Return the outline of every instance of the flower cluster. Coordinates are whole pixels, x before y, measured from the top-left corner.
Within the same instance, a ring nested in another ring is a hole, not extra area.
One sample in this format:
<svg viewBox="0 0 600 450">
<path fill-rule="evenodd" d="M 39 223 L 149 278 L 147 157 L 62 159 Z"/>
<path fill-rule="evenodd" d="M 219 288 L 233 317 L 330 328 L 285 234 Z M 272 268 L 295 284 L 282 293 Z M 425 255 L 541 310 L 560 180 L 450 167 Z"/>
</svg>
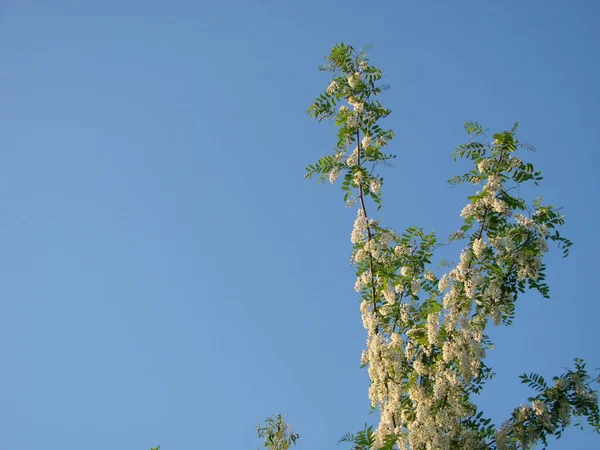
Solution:
<svg viewBox="0 0 600 450">
<path fill-rule="evenodd" d="M 339 86 L 338 82 L 335 80 L 333 80 L 328 86 L 326 90 L 327 95 L 332 95 L 335 93 Z"/>
<path fill-rule="evenodd" d="M 355 88 L 359 86 L 362 82 L 362 78 L 360 73 L 358 72 L 357 72 L 350 76 L 349 76 L 347 80 L 349 85 L 351 88 Z"/>
<path fill-rule="evenodd" d="M 450 241 L 469 239 L 461 251 L 459 261 L 439 277 L 430 264 L 437 244 L 437 236 L 415 227 L 399 234 L 368 217 L 366 205 L 367 196 L 381 206 L 382 178 L 374 172 L 377 165 L 394 157 L 381 151 L 394 135 L 390 130 L 383 130 L 377 123 L 390 112 L 371 98 L 382 91 L 375 83 L 382 77 L 380 70 L 368 65 L 363 54 L 354 55 L 352 48 L 340 44 L 333 49 L 326 69 L 339 75 L 327 89 L 327 95 L 318 98 L 308 111 L 317 119 L 333 118 L 338 128 L 338 143 L 333 156 L 326 156 L 307 168 L 307 176 L 328 174 L 331 182 L 342 176 L 346 202 L 358 208 L 350 238 L 353 248 L 351 262 L 356 268 L 355 289 L 361 294 L 360 312 L 367 337 L 360 364 L 367 367 L 370 380 L 369 395 L 371 405 L 379 410 L 379 423 L 373 434 L 374 448 L 449 449 L 475 449 L 488 448 L 509 449 L 514 442 L 531 443 L 541 439 L 542 431 L 531 424 L 540 423 L 548 430 L 570 414 L 560 402 L 550 407 L 547 399 L 541 398 L 517 410 L 512 419 L 497 430 L 475 417 L 477 409 L 472 400 L 492 373 L 483 360 L 492 343 L 484 332 L 489 322 L 511 324 L 517 297 L 529 287 L 548 297 L 549 288 L 545 283 L 543 257 L 548 248 L 547 240 L 556 241 L 566 253 L 571 243 L 555 230 L 565 222 L 554 207 L 541 205 L 540 198 L 530 207 L 524 199 L 514 195 L 514 188 L 525 182 L 541 180 L 540 172 L 514 155 L 519 146 L 514 130 L 496 134 L 491 145 L 476 141 L 457 147 L 454 157 L 471 160 L 473 170 L 450 181 L 454 183 L 467 182 L 482 186 L 460 213 L 464 223 Z M 473 138 L 487 137 L 479 125 L 468 123 L 467 130 Z M 594 415 L 590 396 L 585 413 Z M 344 98 L 349 106 L 336 106 Z M 551 419 L 554 409 L 559 419 Z"/>
</svg>

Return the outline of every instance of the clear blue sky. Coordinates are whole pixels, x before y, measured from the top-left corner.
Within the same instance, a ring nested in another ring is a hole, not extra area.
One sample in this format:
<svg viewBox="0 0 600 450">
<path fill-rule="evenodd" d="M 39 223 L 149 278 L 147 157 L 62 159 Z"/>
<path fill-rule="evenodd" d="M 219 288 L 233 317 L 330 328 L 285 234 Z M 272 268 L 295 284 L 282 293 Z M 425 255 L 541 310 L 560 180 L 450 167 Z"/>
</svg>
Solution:
<svg viewBox="0 0 600 450">
<path fill-rule="evenodd" d="M 575 242 L 570 259 L 562 260 L 555 251 L 548 259 L 553 299 L 530 295 L 521 299 L 515 326 L 493 330 L 496 347 L 488 359 L 498 373 L 481 402 L 498 422 L 530 392 L 519 386 L 517 375 L 527 370 L 556 375 L 577 356 L 588 359 L 590 368 L 600 367 L 597 288 L 599 158 L 597 133 L 600 126 L 599 3 L 595 1 L 414 2 L 402 1 L 159 1 L 149 0 L 59 1 L 4 0 L 0 5 L 0 359 L 0 448 L 8 450 L 145 450 L 160 443 L 164 450 L 257 448 L 254 425 L 270 414 L 283 411 L 301 434 L 298 449 L 333 449 L 339 436 L 368 422 L 367 372 L 358 368 L 365 335 L 360 322 L 352 268 L 348 266 L 349 238 L 354 213 L 343 206 L 341 190 L 303 180 L 303 166 L 333 148 L 333 131 L 303 113 L 329 79 L 315 68 L 334 43 L 342 41 L 358 48 L 372 42 L 371 62 L 383 69 L 392 88 L 380 100 L 394 111 L 388 122 L 398 135 L 390 149 L 400 157 L 388 172 L 382 219 L 398 229 L 417 224 L 445 235 L 456 228 L 466 192 L 449 189 L 444 181 L 459 171 L 449 158 L 454 146 L 465 141 L 461 123 L 473 119 L 497 131 L 521 122 L 521 139 L 538 147 L 530 156 L 546 174 L 541 192 L 549 203 L 564 206 L 569 221 L 565 231 Z M 600 436 L 571 429 L 553 449 L 600 448 Z"/>
</svg>

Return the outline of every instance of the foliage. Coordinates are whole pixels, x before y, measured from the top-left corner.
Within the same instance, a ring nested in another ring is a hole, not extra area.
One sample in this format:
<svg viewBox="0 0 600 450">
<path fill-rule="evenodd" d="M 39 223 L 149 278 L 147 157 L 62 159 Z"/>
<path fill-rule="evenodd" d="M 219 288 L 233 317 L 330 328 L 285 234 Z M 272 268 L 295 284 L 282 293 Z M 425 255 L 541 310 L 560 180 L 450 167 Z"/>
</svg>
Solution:
<svg viewBox="0 0 600 450">
<path fill-rule="evenodd" d="M 296 444 L 296 442 L 299 438 L 299 434 L 295 433 L 289 424 L 286 423 L 284 418 L 281 414 L 277 414 L 273 417 L 266 418 L 263 424 L 257 426 L 258 437 L 265 440 L 264 441 L 263 447 L 270 450 L 288 450 L 291 446 Z"/>
<path fill-rule="evenodd" d="M 357 275 L 355 288 L 360 294 L 360 309 L 367 336 L 367 347 L 362 356 L 362 365 L 369 369 L 371 406 L 380 413 L 377 428 L 367 427 L 356 434 L 345 434 L 340 441 L 354 444 L 353 449 L 526 449 L 547 441 L 547 436 L 559 436 L 573 417 L 585 417 L 588 424 L 600 433 L 598 397 L 583 361 L 575 359 L 575 368 L 554 379 L 554 384 L 551 388 L 540 375 L 523 375 L 521 379 L 539 393 L 528 400 L 532 405 L 520 405 L 499 428 L 475 406 L 474 399 L 494 373 L 484 362 L 486 352 L 493 346 L 485 331 L 489 323 L 510 325 L 514 317 L 515 304 L 521 294 L 533 289 L 546 298 L 550 293 L 543 259 L 550 241 L 557 244 L 566 257 L 572 242 L 559 233 L 565 219 L 557 208 L 542 203 L 541 196 L 532 201 L 520 196 L 520 187 L 532 182 L 536 187 L 543 179 L 541 172 L 519 156 L 519 150 L 531 148 L 518 141 L 516 124 L 509 130 L 491 134 L 476 122 L 464 124 L 470 141 L 456 148 L 452 158 L 465 160 L 472 165 L 470 170 L 449 180 L 451 185 L 468 183 L 478 187 L 460 214 L 464 224 L 446 241 L 462 245 L 459 262 L 443 274 L 431 264 L 435 251 L 442 244 L 435 233 L 426 233 L 417 226 L 398 233 L 369 217 L 366 206 L 369 199 L 381 209 L 383 180 L 375 170 L 395 156 L 383 151 L 395 134 L 379 125 L 392 112 L 375 99 L 388 87 L 378 85 L 384 74 L 370 63 L 365 53 L 343 44 L 336 44 L 321 69 L 334 75 L 331 83 L 309 108 L 308 114 L 319 121 L 331 120 L 337 129 L 337 142 L 333 152 L 306 166 L 306 177 L 333 182 L 340 178 L 346 206 L 358 208 L 350 240 L 353 245 L 351 260 Z"/>
</svg>

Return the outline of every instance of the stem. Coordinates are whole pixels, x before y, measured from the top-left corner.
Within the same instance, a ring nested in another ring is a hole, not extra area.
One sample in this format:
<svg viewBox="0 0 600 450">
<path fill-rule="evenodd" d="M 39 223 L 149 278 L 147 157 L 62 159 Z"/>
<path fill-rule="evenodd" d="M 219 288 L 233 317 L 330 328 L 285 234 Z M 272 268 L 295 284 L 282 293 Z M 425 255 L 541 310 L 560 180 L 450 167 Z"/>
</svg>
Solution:
<svg viewBox="0 0 600 450">
<path fill-rule="evenodd" d="M 377 314 L 377 304 L 376 302 L 377 298 L 374 280 L 374 269 L 373 258 L 371 254 L 369 254 L 369 264 L 371 275 L 371 285 L 372 301 L 375 314 Z M 361 206 L 364 216 L 367 221 L 367 233 L 369 243 L 372 239 L 372 233 L 370 227 L 368 223 L 368 217 L 366 208 L 364 200 L 364 196 L 362 184 L 358 183 L 360 207 Z M 356 132 L 357 148 L 357 167 L 361 167 L 361 159 L 360 161 L 361 151 L 360 136 L 358 127 Z"/>
</svg>

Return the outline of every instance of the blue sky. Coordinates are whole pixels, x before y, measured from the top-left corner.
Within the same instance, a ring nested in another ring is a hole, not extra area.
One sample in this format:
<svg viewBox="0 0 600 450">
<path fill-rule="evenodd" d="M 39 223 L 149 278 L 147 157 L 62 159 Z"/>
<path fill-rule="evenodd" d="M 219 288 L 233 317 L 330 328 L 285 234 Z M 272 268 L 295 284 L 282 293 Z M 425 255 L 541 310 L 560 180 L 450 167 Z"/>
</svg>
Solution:
<svg viewBox="0 0 600 450">
<path fill-rule="evenodd" d="M 599 3 L 593 1 L 417 2 L 150 1 L 146 0 L 60 1 L 5 0 L 0 6 L 0 215 L 1 357 L 0 394 L 0 447 L 9 450 L 145 449 L 160 443 L 164 450 L 257 448 L 254 426 L 265 417 L 281 410 L 300 433 L 299 449 L 333 449 L 338 438 L 370 421 L 366 372 L 358 367 L 365 336 L 360 321 L 352 268 L 348 266 L 349 236 L 355 212 L 345 209 L 340 190 L 303 180 L 303 167 L 333 148 L 333 130 L 310 120 L 304 112 L 329 79 L 316 69 L 333 44 L 342 41 L 358 48 L 372 42 L 371 63 L 382 68 L 391 87 L 380 100 L 394 111 L 387 123 L 397 134 L 390 149 L 399 156 L 386 174 L 385 206 L 379 217 L 398 229 L 417 224 L 445 235 L 457 228 L 466 190 L 450 189 L 444 181 L 460 171 L 449 158 L 454 146 L 465 141 L 462 122 L 473 119 L 498 132 L 520 120 L 520 138 L 537 146 L 537 152 L 526 155 L 546 173 L 540 192 L 548 203 L 564 206 L 568 221 L 565 231 L 575 242 L 571 257 L 563 261 L 555 251 L 548 258 L 552 300 L 529 294 L 520 300 L 514 327 L 493 329 L 496 348 L 488 358 L 496 373 L 481 402 L 498 423 L 529 395 L 516 376 L 536 370 L 546 376 L 558 374 L 576 357 L 587 358 L 590 368 L 598 367 L 597 235 L 598 154 L 595 133 L 600 127 Z M 571 428 L 553 449 L 585 449 L 599 446 L 600 436 Z"/>
</svg>

